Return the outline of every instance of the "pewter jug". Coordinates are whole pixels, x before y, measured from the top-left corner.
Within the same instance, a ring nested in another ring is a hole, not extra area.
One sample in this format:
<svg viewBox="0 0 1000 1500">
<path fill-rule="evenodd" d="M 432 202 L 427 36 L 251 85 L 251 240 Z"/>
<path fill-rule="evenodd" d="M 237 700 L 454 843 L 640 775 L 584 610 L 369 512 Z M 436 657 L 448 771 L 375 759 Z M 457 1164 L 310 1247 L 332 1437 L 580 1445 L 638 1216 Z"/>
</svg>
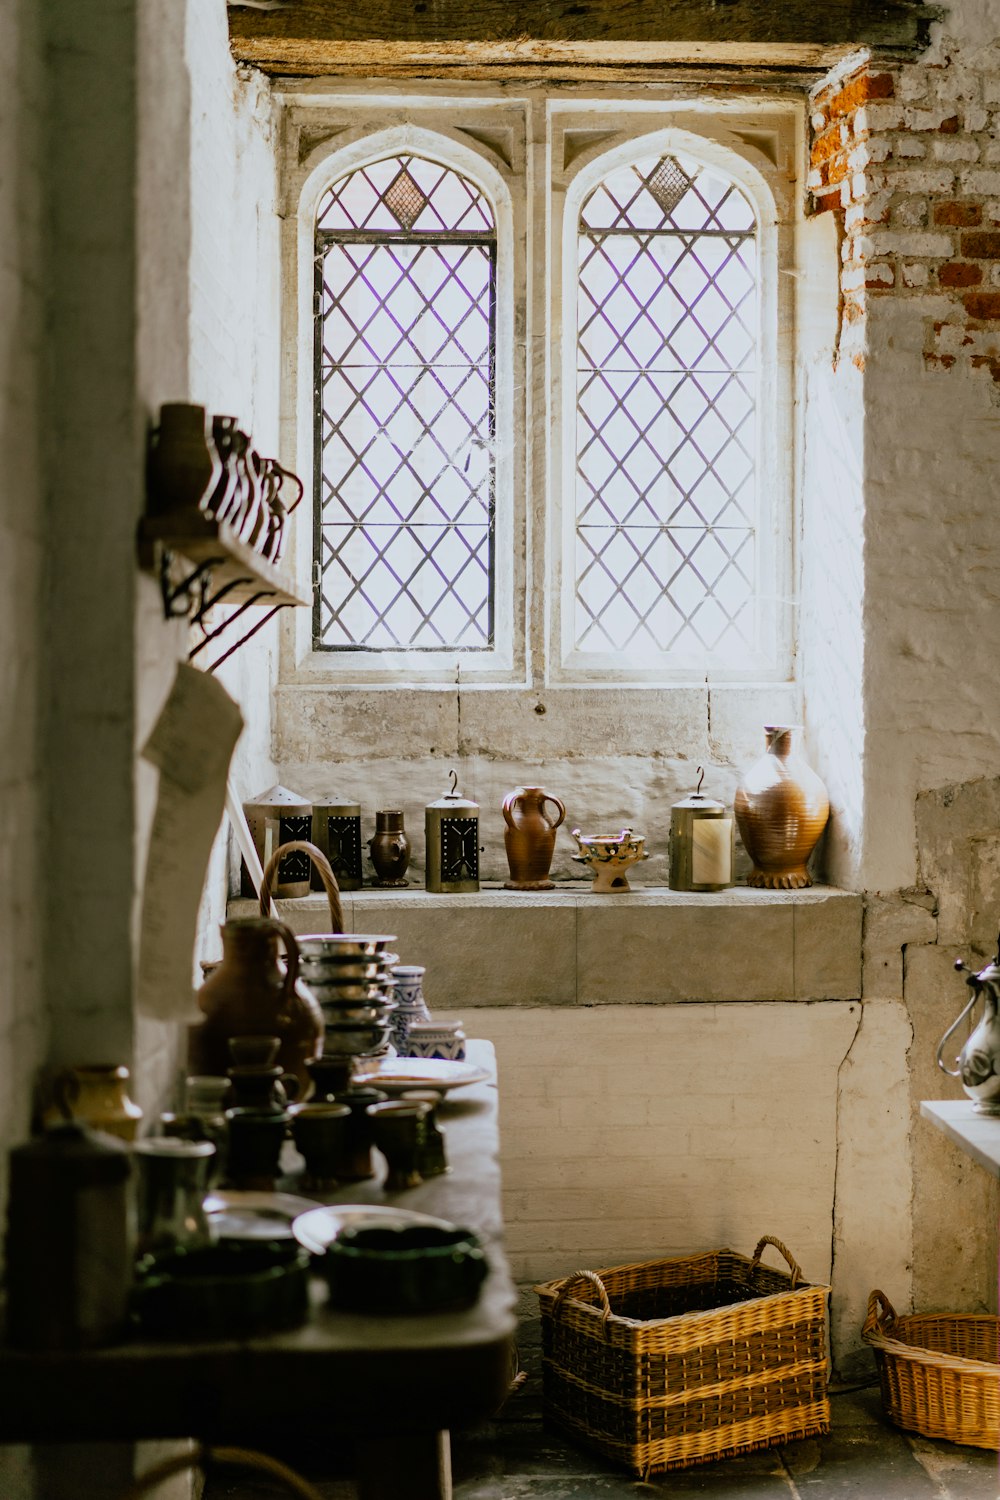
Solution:
<svg viewBox="0 0 1000 1500">
<path fill-rule="evenodd" d="M 975 1109 L 983 1114 L 1000 1115 L 1000 1018 L 998 1014 L 998 998 L 1000 994 L 1000 946 L 997 956 L 978 973 L 969 972 L 961 959 L 955 963 L 956 970 L 968 972 L 967 984 L 972 990 L 971 997 L 959 1016 L 943 1036 L 937 1050 L 937 1065 L 950 1076 L 960 1078 L 965 1092 L 974 1102 Z M 949 1068 L 942 1059 L 942 1053 L 948 1040 L 966 1018 L 971 1016 L 981 995 L 983 999 L 983 1014 L 978 1024 L 968 1037 L 955 1060 L 958 1067 Z"/>
</svg>

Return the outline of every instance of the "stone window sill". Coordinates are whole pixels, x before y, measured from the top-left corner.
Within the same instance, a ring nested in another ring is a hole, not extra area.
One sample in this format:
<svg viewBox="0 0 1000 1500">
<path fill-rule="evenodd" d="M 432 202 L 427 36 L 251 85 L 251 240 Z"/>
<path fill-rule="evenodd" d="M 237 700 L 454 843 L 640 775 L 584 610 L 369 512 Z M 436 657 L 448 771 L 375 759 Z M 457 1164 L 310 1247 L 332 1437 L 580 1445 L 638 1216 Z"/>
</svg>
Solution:
<svg viewBox="0 0 1000 1500">
<path fill-rule="evenodd" d="M 401 962 L 425 964 L 427 1003 L 441 1013 L 490 1006 L 550 1006 L 855 999 L 860 995 L 862 896 L 823 885 L 796 892 L 759 891 L 740 886 L 718 893 L 680 893 L 661 887 L 637 887 L 626 893 L 595 897 L 586 882 L 571 882 L 547 892 L 514 892 L 490 884 L 474 895 L 437 895 L 416 887 L 399 890 L 366 889 L 342 895 L 347 930 L 394 933 Z M 328 931 L 329 917 L 325 896 L 319 894 L 278 904 L 281 916 L 296 933 Z M 256 915 L 255 901 L 231 900 L 228 913 L 234 917 Z"/>
</svg>

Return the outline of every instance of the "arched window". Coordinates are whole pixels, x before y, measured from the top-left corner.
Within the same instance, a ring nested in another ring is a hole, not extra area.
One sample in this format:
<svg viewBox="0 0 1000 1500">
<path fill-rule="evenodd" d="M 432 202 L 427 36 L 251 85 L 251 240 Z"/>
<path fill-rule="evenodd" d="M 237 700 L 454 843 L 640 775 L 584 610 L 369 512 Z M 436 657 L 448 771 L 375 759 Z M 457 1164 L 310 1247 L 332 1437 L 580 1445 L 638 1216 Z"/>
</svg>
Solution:
<svg viewBox="0 0 1000 1500">
<path fill-rule="evenodd" d="M 607 173 L 579 202 L 577 256 L 575 496 L 567 644 L 576 661 L 654 662 L 697 670 L 713 665 L 749 665 L 761 657 L 760 603 L 767 593 L 758 464 L 759 378 L 761 354 L 757 214 L 748 194 L 724 173 L 680 152 L 642 156 Z"/>
<path fill-rule="evenodd" d="M 318 206 L 315 246 L 315 564 L 314 649 L 337 651 L 486 651 L 494 645 L 495 528 L 494 524 L 496 231 L 492 208 L 480 189 L 457 170 L 416 154 L 397 154 L 355 169 L 335 182 Z"/>
</svg>

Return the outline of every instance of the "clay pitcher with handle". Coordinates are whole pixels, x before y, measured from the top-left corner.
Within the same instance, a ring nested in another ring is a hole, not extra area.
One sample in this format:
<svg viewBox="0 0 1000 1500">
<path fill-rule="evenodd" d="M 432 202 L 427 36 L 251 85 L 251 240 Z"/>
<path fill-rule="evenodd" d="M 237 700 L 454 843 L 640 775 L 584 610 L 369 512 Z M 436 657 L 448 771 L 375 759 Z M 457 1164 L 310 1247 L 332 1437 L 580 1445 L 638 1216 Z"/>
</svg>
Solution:
<svg viewBox="0 0 1000 1500">
<path fill-rule="evenodd" d="M 566 810 L 562 800 L 537 786 L 519 787 L 507 796 L 502 805 L 505 822 L 505 845 L 511 878 L 505 882 L 505 888 L 519 890 L 545 890 L 553 888 L 554 883 L 548 878 L 555 847 L 556 830 L 564 820 Z M 554 819 L 546 813 L 547 802 L 558 812 Z"/>
<path fill-rule="evenodd" d="M 267 1035 L 279 1038 L 278 1063 L 283 1072 L 297 1076 L 303 1093 L 311 1086 L 307 1065 L 321 1050 L 324 1033 L 323 1015 L 316 1000 L 298 978 L 298 947 L 291 931 L 284 923 L 264 918 L 233 920 L 222 924 L 223 958 L 198 992 L 197 1000 L 205 1020 L 189 1032 L 189 1063 L 193 1074 L 224 1075 L 229 1065 L 229 1040 L 234 1037 Z M 285 949 L 285 967 L 279 965 L 279 942 Z"/>
</svg>

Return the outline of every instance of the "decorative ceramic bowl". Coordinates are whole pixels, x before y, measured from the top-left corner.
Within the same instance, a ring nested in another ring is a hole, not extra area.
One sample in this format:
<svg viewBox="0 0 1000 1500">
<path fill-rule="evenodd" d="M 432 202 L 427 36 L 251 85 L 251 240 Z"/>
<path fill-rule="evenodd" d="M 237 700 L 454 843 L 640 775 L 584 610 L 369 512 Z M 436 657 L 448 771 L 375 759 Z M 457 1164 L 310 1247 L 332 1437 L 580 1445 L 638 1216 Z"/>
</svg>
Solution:
<svg viewBox="0 0 1000 1500">
<path fill-rule="evenodd" d="M 150 1337 L 201 1340 L 240 1338 L 296 1326 L 305 1320 L 308 1308 L 308 1254 L 294 1241 L 246 1241 L 226 1240 L 205 1248 L 147 1257 L 137 1265 L 133 1311 L 142 1332 Z"/>
<path fill-rule="evenodd" d="M 592 893 L 615 893 L 630 890 L 625 871 L 634 864 L 649 857 L 644 849 L 645 835 L 635 835 L 630 828 L 623 828 L 620 834 L 583 836 L 578 828 L 571 831 L 580 851 L 573 859 L 589 866 L 595 877 L 592 889 Z"/>
<path fill-rule="evenodd" d="M 413 1057 L 437 1058 L 463 1062 L 466 1055 L 466 1035 L 459 1020 L 451 1022 L 438 1019 L 431 1021 L 413 1021 L 408 1028 L 406 1055 Z"/>
<path fill-rule="evenodd" d="M 359 1225 L 355 1228 L 345 1228 L 329 1246 L 323 1259 L 332 1305 L 379 1313 L 421 1313 L 469 1306 L 476 1300 L 489 1266 L 478 1238 L 469 1230 L 453 1226 L 416 1225 L 389 1227 Z"/>
<path fill-rule="evenodd" d="M 319 957 L 352 960 L 369 960 L 382 955 L 395 940 L 395 935 L 331 934 L 308 934 L 297 937 L 300 958 Z"/>
<path fill-rule="evenodd" d="M 357 1025 L 352 1023 L 326 1023 L 324 1030 L 324 1054 L 333 1056 L 376 1054 L 385 1044 L 391 1035 L 392 1027 L 388 1024 Z"/>
</svg>

